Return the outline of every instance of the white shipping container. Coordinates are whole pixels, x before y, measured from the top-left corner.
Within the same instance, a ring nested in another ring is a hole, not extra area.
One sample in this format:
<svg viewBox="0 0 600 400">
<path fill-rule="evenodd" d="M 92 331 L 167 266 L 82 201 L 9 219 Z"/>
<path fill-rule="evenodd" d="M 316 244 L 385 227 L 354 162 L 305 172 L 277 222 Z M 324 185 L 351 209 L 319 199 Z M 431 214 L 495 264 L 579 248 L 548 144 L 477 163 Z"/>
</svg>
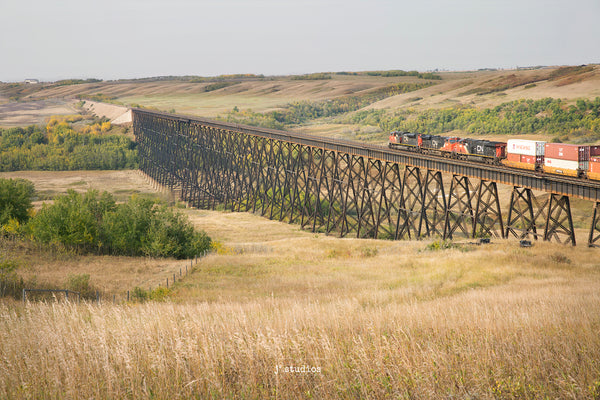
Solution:
<svg viewBox="0 0 600 400">
<path fill-rule="evenodd" d="M 508 153 L 531 156 L 543 156 L 545 151 L 545 146 L 546 142 L 542 141 L 527 140 L 519 139 L 509 139 L 507 142 L 506 152 Z"/>
<path fill-rule="evenodd" d="M 588 169 L 589 161 L 576 161 L 559 159 L 551 158 L 545 158 L 544 165 L 550 167 L 562 169 L 577 170 L 577 169 L 584 170 Z"/>
</svg>

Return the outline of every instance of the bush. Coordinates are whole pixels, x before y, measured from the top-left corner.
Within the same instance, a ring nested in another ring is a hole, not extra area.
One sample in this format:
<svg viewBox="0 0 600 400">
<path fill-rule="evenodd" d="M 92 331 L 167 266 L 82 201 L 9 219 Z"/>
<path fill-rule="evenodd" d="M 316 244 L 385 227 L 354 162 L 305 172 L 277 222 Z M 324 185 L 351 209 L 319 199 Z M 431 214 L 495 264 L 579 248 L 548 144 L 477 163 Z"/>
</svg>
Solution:
<svg viewBox="0 0 600 400">
<path fill-rule="evenodd" d="M 0 226 L 3 226 L 14 220 L 20 223 L 26 222 L 29 218 L 29 214 L 32 207 L 32 198 L 35 190 L 32 182 L 22 179 L 6 179 L 0 178 Z"/>
<path fill-rule="evenodd" d="M 591 143 L 600 139 L 600 96 L 593 100 L 581 99 L 577 100 L 576 105 L 569 105 L 561 99 L 519 100 L 504 103 L 493 108 L 481 109 L 464 105 L 448 108 L 419 111 L 404 109 L 391 113 L 381 110 L 361 110 L 347 117 L 344 122 L 365 125 L 377 125 L 384 132 L 395 130 L 434 134 L 441 134 L 454 131 L 476 134 L 520 134 L 541 133 L 561 135 L 564 142 L 566 135 L 578 135 L 581 142 Z"/>
<path fill-rule="evenodd" d="M 436 240 L 428 244 L 425 248 L 425 250 L 430 251 L 436 251 L 456 248 L 457 249 L 462 249 L 462 247 L 458 244 L 456 244 L 449 240 Z"/>
<path fill-rule="evenodd" d="M 96 288 L 90 285 L 90 274 L 70 274 L 67 279 L 66 288 L 69 290 L 80 293 L 81 298 L 88 299 L 96 299 Z"/>
<path fill-rule="evenodd" d="M 137 286 L 133 289 L 132 294 L 132 299 L 143 302 L 144 301 L 146 301 L 149 297 L 149 292 Z"/>
<path fill-rule="evenodd" d="M 17 263 L 11 260 L 0 261 L 0 297 L 9 296 L 16 298 L 20 298 L 24 287 L 24 283 L 22 278 L 18 275 L 16 271 L 18 267 Z"/>
<path fill-rule="evenodd" d="M 116 204 L 113 197 L 106 192 L 101 194 L 92 190 L 82 195 L 70 189 L 67 195 L 58 197 L 52 205 L 45 205 L 27 226 L 27 230 L 35 240 L 50 244 L 58 244 L 85 252 L 108 253 L 123 255 L 160 257 L 191 258 L 210 248 L 211 240 L 204 232 L 196 232 L 184 215 L 164 205 L 158 204 L 151 200 L 133 197 L 126 203 Z"/>
<path fill-rule="evenodd" d="M 97 191 L 92 190 L 83 195 L 78 193 L 73 190 L 69 190 L 67 195 L 57 197 L 52 205 L 45 204 L 28 225 L 29 231 L 34 238 L 43 243 L 61 244 L 73 248 L 89 251 L 101 248 L 103 244 L 102 239 L 101 221 L 104 215 L 116 207 L 114 199 L 109 193 L 105 192 L 99 197 Z"/>
<path fill-rule="evenodd" d="M 171 290 L 167 288 L 163 287 L 157 287 L 159 288 L 154 289 L 150 292 L 148 296 L 150 300 L 159 301 L 165 301 L 171 294 Z"/>
</svg>

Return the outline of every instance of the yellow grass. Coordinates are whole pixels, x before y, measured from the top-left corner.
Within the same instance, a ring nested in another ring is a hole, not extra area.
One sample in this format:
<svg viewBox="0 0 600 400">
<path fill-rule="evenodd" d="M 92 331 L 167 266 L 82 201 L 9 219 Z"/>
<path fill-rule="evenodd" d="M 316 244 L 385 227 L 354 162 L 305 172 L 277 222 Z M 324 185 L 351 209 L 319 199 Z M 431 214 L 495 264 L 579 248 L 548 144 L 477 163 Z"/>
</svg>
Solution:
<svg viewBox="0 0 600 400">
<path fill-rule="evenodd" d="M 298 226 L 275 222 L 247 213 L 227 213 L 187 209 L 189 217 L 219 243 L 217 252 L 202 259 L 191 275 L 176 285 L 169 302 L 124 305 L 47 303 L 0 302 L 0 398 L 482 398 L 597 398 L 600 394 L 600 266 L 598 250 L 539 242 L 529 249 L 519 248 L 517 240 L 493 240 L 491 245 L 477 246 L 460 239 L 454 249 L 428 250 L 429 241 L 395 241 L 343 239 L 302 231 Z M 91 280 L 113 280 L 115 287 L 153 276 L 160 261 L 91 257 L 53 264 L 53 279 L 60 281 L 70 273 L 96 270 Z M 128 261 L 138 261 L 137 271 L 123 268 Z"/>
<path fill-rule="evenodd" d="M 597 280 L 552 278 L 540 281 L 525 279 L 490 289 L 474 289 L 452 296 L 421 300 L 363 303 L 346 291 L 333 293 L 329 301 L 316 300 L 308 295 L 280 299 L 268 297 L 256 300 L 193 304 L 151 304 L 132 306 L 107 306 L 56 304 L 30 304 L 26 308 L 0 304 L 0 355 L 0 398 L 414 398 L 594 398 L 599 395 L 600 315 Z M 374 299 L 382 289 L 370 289 Z"/>
<path fill-rule="evenodd" d="M 133 195 L 157 197 L 164 200 L 172 200 L 173 196 L 164 192 L 157 193 L 155 184 L 139 171 L 135 170 L 119 170 L 117 171 L 28 171 L 0 172 L 0 178 L 11 179 L 27 179 L 34 183 L 39 201 L 35 201 L 34 205 L 41 206 L 42 202 L 61 194 L 66 194 L 69 189 L 79 192 L 85 192 L 89 190 L 108 191 L 118 200 L 122 201 Z"/>
</svg>

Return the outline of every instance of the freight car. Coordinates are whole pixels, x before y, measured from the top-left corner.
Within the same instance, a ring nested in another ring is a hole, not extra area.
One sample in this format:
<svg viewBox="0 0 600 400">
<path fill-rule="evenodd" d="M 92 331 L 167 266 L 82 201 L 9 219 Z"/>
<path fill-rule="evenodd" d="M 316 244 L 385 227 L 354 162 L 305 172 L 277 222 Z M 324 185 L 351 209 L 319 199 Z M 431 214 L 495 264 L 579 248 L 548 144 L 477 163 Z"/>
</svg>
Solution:
<svg viewBox="0 0 600 400">
<path fill-rule="evenodd" d="M 453 158 L 506 166 L 514 168 L 531 170 L 536 172 L 575 177 L 586 179 L 600 180 L 600 146 L 587 146 L 518 139 L 510 139 L 507 143 L 482 140 L 394 131 L 389 136 L 389 148 L 398 149 Z"/>
</svg>

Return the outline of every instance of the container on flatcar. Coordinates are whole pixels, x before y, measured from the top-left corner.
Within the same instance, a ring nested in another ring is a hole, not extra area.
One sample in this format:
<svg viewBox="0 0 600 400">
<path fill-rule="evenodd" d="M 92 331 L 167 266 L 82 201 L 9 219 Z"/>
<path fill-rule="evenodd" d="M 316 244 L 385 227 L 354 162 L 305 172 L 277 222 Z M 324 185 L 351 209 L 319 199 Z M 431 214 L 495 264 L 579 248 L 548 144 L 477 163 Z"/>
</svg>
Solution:
<svg viewBox="0 0 600 400">
<path fill-rule="evenodd" d="M 521 156 L 520 154 L 508 153 L 507 152 L 506 159 L 507 161 L 514 162 L 521 162 Z"/>
<path fill-rule="evenodd" d="M 544 165 L 547 166 L 561 169 L 565 169 L 580 170 L 585 171 L 588 169 L 589 161 L 579 161 L 560 159 L 545 157 Z"/>
<path fill-rule="evenodd" d="M 506 150 L 507 154 L 515 154 L 531 156 L 544 156 L 545 152 L 545 146 L 546 142 L 542 141 L 527 140 L 521 139 L 508 139 Z"/>
<path fill-rule="evenodd" d="M 600 146 L 596 145 L 597 146 L 590 146 L 590 157 L 599 156 L 600 156 Z"/>
<path fill-rule="evenodd" d="M 520 155 L 520 160 L 525 163 L 532 164 L 536 164 L 543 165 L 544 163 L 544 156 L 538 156 L 524 155 Z"/>
<path fill-rule="evenodd" d="M 569 160 L 545 157 L 544 162 L 544 172 L 563 175 L 572 176 L 576 177 L 581 176 L 588 170 L 589 166 L 589 160 Z"/>
<path fill-rule="evenodd" d="M 590 153 L 590 146 L 585 146 L 572 144 L 554 143 L 545 143 L 545 158 L 548 159 L 558 160 L 575 161 L 581 162 L 584 161 L 589 161 Z"/>
<path fill-rule="evenodd" d="M 587 175 L 589 179 L 596 180 L 600 180 L 600 157 L 590 157 L 589 165 Z"/>
<path fill-rule="evenodd" d="M 534 164 L 543 165 L 544 161 L 544 157 L 542 156 L 521 155 L 519 154 L 509 153 L 505 156 L 508 161 L 515 162 L 530 164 Z"/>
<path fill-rule="evenodd" d="M 596 173 L 600 173 L 600 157 L 590 157 L 588 170 L 591 172 Z"/>
</svg>

